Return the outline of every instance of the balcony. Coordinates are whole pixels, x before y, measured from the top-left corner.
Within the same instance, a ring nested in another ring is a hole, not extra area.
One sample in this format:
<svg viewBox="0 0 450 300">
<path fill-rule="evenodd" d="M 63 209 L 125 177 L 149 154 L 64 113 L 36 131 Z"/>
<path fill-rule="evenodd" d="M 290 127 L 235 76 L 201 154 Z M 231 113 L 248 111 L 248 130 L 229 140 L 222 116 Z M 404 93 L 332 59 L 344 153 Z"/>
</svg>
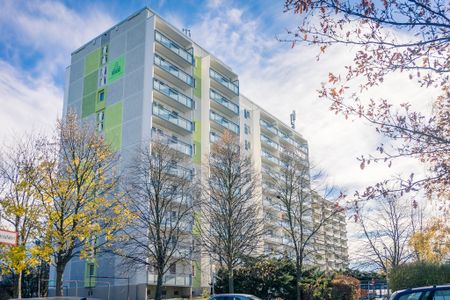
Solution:
<svg viewBox="0 0 450 300">
<path fill-rule="evenodd" d="M 222 116 L 218 114 L 213 111 L 210 111 L 210 120 L 212 120 L 218 124 L 224 127 L 232 132 L 236 134 L 239 134 L 239 125 L 238 125 Z"/>
<path fill-rule="evenodd" d="M 269 132 L 274 135 L 278 135 L 278 129 L 273 125 L 266 121 L 262 119 L 260 121 L 260 125 L 261 127 Z"/>
<path fill-rule="evenodd" d="M 177 67 L 160 56 L 156 54 L 155 55 L 154 60 L 154 64 L 176 79 L 176 83 L 179 85 L 186 85 L 182 87 L 193 87 L 194 85 L 194 81 L 193 77 Z M 160 74 L 163 76 L 165 75 Z"/>
<path fill-rule="evenodd" d="M 153 89 L 161 94 L 162 98 L 167 100 L 172 104 L 177 107 L 183 109 L 187 109 L 185 108 L 192 109 L 194 106 L 194 101 L 189 97 L 180 92 L 159 80 L 158 79 L 154 79 L 153 84 Z"/>
<path fill-rule="evenodd" d="M 220 141 L 221 137 L 216 133 L 214 132 L 210 132 L 210 142 L 213 143 L 218 143 L 216 142 Z"/>
<path fill-rule="evenodd" d="M 265 144 L 269 146 L 273 149 L 275 150 L 279 150 L 280 148 L 279 144 L 274 141 L 266 136 L 265 135 L 261 135 L 261 141 Z"/>
<path fill-rule="evenodd" d="M 239 95 L 239 89 L 238 85 L 234 83 L 228 78 L 210 68 L 210 73 L 209 71 L 210 77 L 210 78 L 214 79 L 214 81 L 218 83 L 225 88 L 230 91 L 235 95 Z"/>
<path fill-rule="evenodd" d="M 261 153 L 262 158 L 263 158 L 273 164 L 278 165 L 280 164 L 280 160 L 271 154 L 266 151 L 262 150 Z"/>
<path fill-rule="evenodd" d="M 175 286 L 190 287 L 192 282 L 192 275 L 190 274 L 167 274 L 163 276 L 163 286 Z M 149 273 L 148 276 L 148 284 L 152 285 L 156 285 L 157 279 L 157 274 Z"/>
<path fill-rule="evenodd" d="M 157 31 L 155 31 L 155 41 L 157 42 L 177 57 L 182 59 L 184 63 L 186 63 L 190 65 L 194 65 L 194 60 L 193 55 L 180 46 L 176 43 L 161 33 Z M 163 51 L 165 51 L 162 49 L 157 49 Z M 174 60 L 176 59 L 174 56 Z"/>
<path fill-rule="evenodd" d="M 269 234 L 266 234 L 265 236 L 265 240 L 272 243 L 281 244 L 282 242 L 282 237 L 278 235 L 272 234 L 273 235 Z"/>
<path fill-rule="evenodd" d="M 182 153 L 191 157 L 192 157 L 192 145 L 186 143 L 182 141 L 175 137 L 156 131 L 153 127 L 152 130 L 152 137 L 160 141 L 165 144 L 166 144 L 171 148 Z"/>
<path fill-rule="evenodd" d="M 227 109 L 231 112 L 236 115 L 239 115 L 239 106 L 220 94 L 216 91 L 212 89 L 210 89 L 210 99 L 214 100 L 214 101 Z"/>
<path fill-rule="evenodd" d="M 194 126 L 192 122 L 168 110 L 160 105 L 154 102 L 153 107 L 153 115 L 154 115 L 165 121 L 170 124 L 172 129 L 177 130 L 177 129 L 181 129 L 185 132 L 192 132 L 194 128 Z"/>
<path fill-rule="evenodd" d="M 296 145 L 295 141 L 286 133 L 280 130 L 279 131 L 279 136 L 281 137 L 282 141 L 285 141 L 294 146 Z"/>
<path fill-rule="evenodd" d="M 174 166 L 174 167 L 170 169 L 169 173 L 175 176 L 177 176 L 181 178 L 185 178 L 189 180 L 192 180 L 193 176 L 193 170 L 180 166 Z"/>
</svg>

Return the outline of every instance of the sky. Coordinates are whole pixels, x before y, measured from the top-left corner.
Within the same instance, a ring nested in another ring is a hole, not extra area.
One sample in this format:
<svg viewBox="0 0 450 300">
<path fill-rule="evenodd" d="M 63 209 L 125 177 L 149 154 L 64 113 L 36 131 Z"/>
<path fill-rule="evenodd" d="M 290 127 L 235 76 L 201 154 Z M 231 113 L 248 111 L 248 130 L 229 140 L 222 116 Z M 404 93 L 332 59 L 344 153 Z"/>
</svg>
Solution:
<svg viewBox="0 0 450 300">
<path fill-rule="evenodd" d="M 0 141 L 9 141 L 27 132 L 34 131 L 50 132 L 62 111 L 64 76 L 65 68 L 69 65 L 71 52 L 141 8 L 148 6 L 178 28 L 189 28 L 193 40 L 230 66 L 239 76 L 241 93 L 288 124 L 291 111 L 297 112 L 297 130 L 308 140 L 311 162 L 327 173 L 329 183 L 338 186 L 351 196 L 354 192 L 391 174 L 408 173 L 424 169 L 414 161 L 402 160 L 389 169 L 381 164 L 361 170 L 356 157 L 374 152 L 378 143 L 382 141 L 373 128 L 360 120 L 347 120 L 330 112 L 327 102 L 318 98 L 317 90 L 327 78 L 329 72 L 338 73 L 351 63 L 353 48 L 344 46 L 332 47 L 317 61 L 318 48 L 298 44 L 293 49 L 289 43 L 279 42 L 276 37 L 285 35 L 287 29 L 294 29 L 299 20 L 297 16 L 283 12 L 283 1 L 263 0 L 254 1 L 216 0 L 178 0 L 82 1 L 78 0 L 58 1 L 38 1 L 0 0 L 0 96 Z M 388 77 L 383 85 L 368 91 L 367 96 L 388 96 L 391 100 L 399 102 L 410 101 L 424 111 L 432 109 L 426 100 L 431 99 L 429 90 L 420 88 L 408 79 L 406 74 L 398 74 Z M 350 219 L 348 225 L 350 245 L 355 234 L 355 226 Z"/>
</svg>

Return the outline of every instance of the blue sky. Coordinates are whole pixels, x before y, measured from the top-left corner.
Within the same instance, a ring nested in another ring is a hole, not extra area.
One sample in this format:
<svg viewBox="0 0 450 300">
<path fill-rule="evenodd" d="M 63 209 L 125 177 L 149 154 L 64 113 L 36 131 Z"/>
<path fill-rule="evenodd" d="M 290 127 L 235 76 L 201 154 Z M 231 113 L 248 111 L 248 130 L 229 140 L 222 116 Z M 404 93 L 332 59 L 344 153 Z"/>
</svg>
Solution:
<svg viewBox="0 0 450 300">
<path fill-rule="evenodd" d="M 389 175 L 413 171 L 423 171 L 423 167 L 412 161 L 406 160 L 396 163 L 393 168 L 388 169 L 381 165 L 372 166 L 362 171 L 356 158 L 362 154 L 373 153 L 379 140 L 373 129 L 359 120 L 346 120 L 329 112 L 328 104 L 318 99 L 317 92 L 322 82 L 327 80 L 328 72 L 338 73 L 347 64 L 351 63 L 353 48 L 342 46 L 333 47 L 317 61 L 318 48 L 300 44 L 293 48 L 276 40 L 274 36 L 284 34 L 287 28 L 294 28 L 298 17 L 283 13 L 283 1 L 263 0 L 251 1 L 214 0 L 80 1 L 50 1 L 0 0 L 0 95 L 0 140 L 6 142 L 26 132 L 35 131 L 49 132 L 61 114 L 63 94 L 64 70 L 70 62 L 70 53 L 82 45 L 139 9 L 147 5 L 178 28 L 189 28 L 194 40 L 234 69 L 239 75 L 241 92 L 282 120 L 288 122 L 290 112 L 295 109 L 297 113 L 297 129 L 309 142 L 311 161 L 329 174 L 329 183 L 339 186 L 352 195 L 354 191 Z M 387 77 L 384 84 L 368 91 L 363 97 L 387 97 L 396 102 L 410 101 L 423 111 L 431 110 L 431 103 L 423 99 L 432 99 L 433 90 L 420 89 L 408 79 L 406 74 L 396 74 Z"/>
</svg>

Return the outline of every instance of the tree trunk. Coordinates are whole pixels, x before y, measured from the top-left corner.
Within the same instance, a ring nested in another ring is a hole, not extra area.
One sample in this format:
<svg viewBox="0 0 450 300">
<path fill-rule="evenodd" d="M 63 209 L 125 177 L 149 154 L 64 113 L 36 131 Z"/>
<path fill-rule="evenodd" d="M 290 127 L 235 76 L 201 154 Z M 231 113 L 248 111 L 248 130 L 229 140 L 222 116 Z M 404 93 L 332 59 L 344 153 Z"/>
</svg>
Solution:
<svg viewBox="0 0 450 300">
<path fill-rule="evenodd" d="M 17 297 L 18 299 L 22 299 L 22 283 L 23 271 L 20 271 L 18 275 L 17 293 Z"/>
<path fill-rule="evenodd" d="M 228 279 L 229 293 L 234 293 L 234 275 L 233 268 L 231 267 L 229 267 L 228 274 Z"/>
<path fill-rule="evenodd" d="M 65 264 L 59 263 L 57 263 L 56 270 L 56 296 L 63 296 L 63 274 L 64 272 Z"/>
<path fill-rule="evenodd" d="M 163 280 L 163 276 L 162 272 L 158 271 L 157 277 L 157 281 L 155 293 L 155 300 L 161 300 L 162 298 L 162 290 Z"/>
<path fill-rule="evenodd" d="M 302 291 L 300 283 L 301 283 L 302 277 L 302 266 L 298 259 L 296 261 L 296 292 L 297 300 L 302 300 Z"/>
</svg>

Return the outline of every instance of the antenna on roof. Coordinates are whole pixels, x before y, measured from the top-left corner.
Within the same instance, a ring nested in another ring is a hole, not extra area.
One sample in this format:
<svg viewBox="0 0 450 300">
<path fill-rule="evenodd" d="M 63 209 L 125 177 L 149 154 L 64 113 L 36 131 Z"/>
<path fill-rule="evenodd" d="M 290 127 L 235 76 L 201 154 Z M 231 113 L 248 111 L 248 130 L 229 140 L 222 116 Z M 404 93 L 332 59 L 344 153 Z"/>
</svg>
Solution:
<svg viewBox="0 0 450 300">
<path fill-rule="evenodd" d="M 290 115 L 290 122 L 292 129 L 295 129 L 296 113 L 294 109 Z"/>
<path fill-rule="evenodd" d="M 191 33 L 190 29 L 184 28 L 182 28 L 182 31 L 186 36 L 191 37 Z"/>
</svg>

